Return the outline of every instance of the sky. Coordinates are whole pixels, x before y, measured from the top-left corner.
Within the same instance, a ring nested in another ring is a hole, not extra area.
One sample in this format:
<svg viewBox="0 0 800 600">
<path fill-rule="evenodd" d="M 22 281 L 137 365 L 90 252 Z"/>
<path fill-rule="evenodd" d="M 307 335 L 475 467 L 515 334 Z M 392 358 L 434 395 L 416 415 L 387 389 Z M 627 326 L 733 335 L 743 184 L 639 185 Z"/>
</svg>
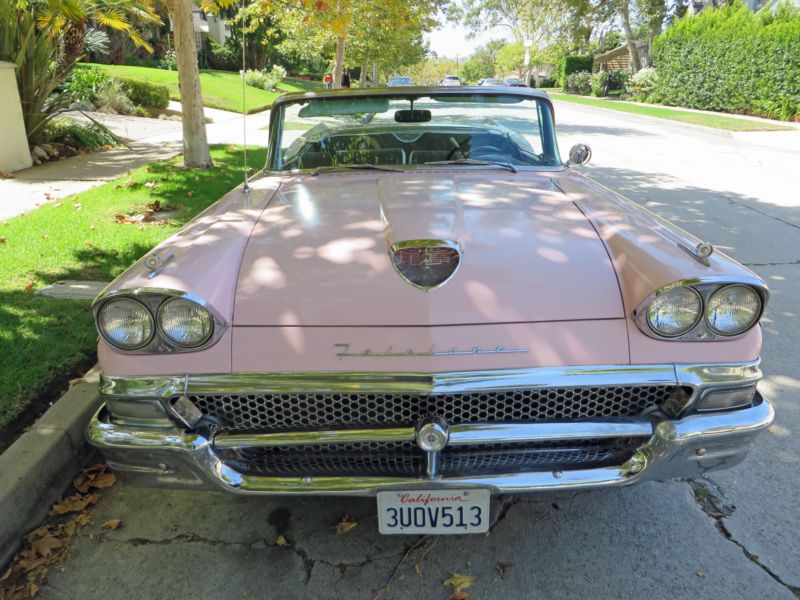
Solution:
<svg viewBox="0 0 800 600">
<path fill-rule="evenodd" d="M 430 47 L 439 57 L 455 59 L 457 55 L 461 58 L 467 57 L 473 53 L 476 48 L 493 39 L 506 39 L 509 33 L 507 28 L 498 27 L 486 32 L 481 32 L 471 39 L 468 38 L 469 30 L 460 25 L 446 22 L 438 29 L 425 35 Z"/>
</svg>

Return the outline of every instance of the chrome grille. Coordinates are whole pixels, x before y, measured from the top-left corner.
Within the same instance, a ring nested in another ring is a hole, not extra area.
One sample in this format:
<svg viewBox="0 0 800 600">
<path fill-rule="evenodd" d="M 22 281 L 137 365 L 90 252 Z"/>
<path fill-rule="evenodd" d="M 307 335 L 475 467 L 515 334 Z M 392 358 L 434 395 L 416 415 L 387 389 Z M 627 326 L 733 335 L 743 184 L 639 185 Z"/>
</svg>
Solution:
<svg viewBox="0 0 800 600">
<path fill-rule="evenodd" d="M 378 476 L 422 476 L 425 465 L 425 456 L 413 442 L 370 442 L 332 445 L 316 444 L 295 447 L 259 448 L 220 451 L 220 458 L 229 466 L 242 473 L 253 475 L 288 476 L 320 476 L 343 475 Z M 632 455 L 634 443 L 629 439 L 622 441 L 587 440 L 580 442 L 546 442 L 531 444 L 483 444 L 470 447 L 448 448 L 442 453 L 442 476 L 455 476 L 537 470 L 588 468 L 620 464 Z"/>
<path fill-rule="evenodd" d="M 486 422 L 533 421 L 549 419 L 570 419 L 600 417 L 637 416 L 658 408 L 676 387 L 668 385 L 630 385 L 624 386 L 561 388 L 443 394 L 357 393 L 295 393 L 209 394 L 188 396 L 204 414 L 219 418 L 227 431 L 274 431 L 357 425 L 409 425 L 430 415 L 444 417 L 449 424 Z"/>
</svg>

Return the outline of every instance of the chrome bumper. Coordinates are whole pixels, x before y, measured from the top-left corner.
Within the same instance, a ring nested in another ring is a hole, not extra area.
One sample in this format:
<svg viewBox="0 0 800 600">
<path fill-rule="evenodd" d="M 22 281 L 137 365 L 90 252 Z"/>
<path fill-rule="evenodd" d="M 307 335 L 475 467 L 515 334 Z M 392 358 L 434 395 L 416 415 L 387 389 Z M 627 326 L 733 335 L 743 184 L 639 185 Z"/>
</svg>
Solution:
<svg viewBox="0 0 800 600">
<path fill-rule="evenodd" d="M 152 486 L 215 489 L 244 494 L 371 495 L 391 488 L 430 489 L 476 487 L 488 488 L 494 493 L 513 493 L 552 490 L 574 490 L 626 485 L 645 480 L 663 480 L 696 475 L 712 470 L 731 467 L 742 461 L 752 446 L 757 435 L 772 423 L 775 413 L 768 400 L 757 392 L 752 407 L 732 411 L 689 415 L 681 419 L 663 420 L 642 418 L 625 420 L 628 436 L 647 434 L 648 438 L 625 463 L 617 467 L 443 478 L 373 477 L 273 477 L 244 475 L 225 465 L 218 457 L 214 446 L 267 445 L 292 441 L 269 436 L 219 436 L 214 440 L 173 428 L 146 428 L 112 423 L 104 406 L 93 418 L 87 432 L 88 441 L 102 451 L 111 467 L 136 482 Z M 604 425 L 620 427 L 619 420 L 609 421 L 519 424 L 515 427 L 500 424 L 493 434 L 488 426 L 465 426 L 461 431 L 464 444 L 477 436 L 503 442 L 510 435 L 516 439 L 539 439 L 559 432 L 571 437 L 597 437 Z M 406 435 L 405 429 L 391 429 L 393 436 Z M 618 429 L 614 435 L 627 433 Z"/>
</svg>

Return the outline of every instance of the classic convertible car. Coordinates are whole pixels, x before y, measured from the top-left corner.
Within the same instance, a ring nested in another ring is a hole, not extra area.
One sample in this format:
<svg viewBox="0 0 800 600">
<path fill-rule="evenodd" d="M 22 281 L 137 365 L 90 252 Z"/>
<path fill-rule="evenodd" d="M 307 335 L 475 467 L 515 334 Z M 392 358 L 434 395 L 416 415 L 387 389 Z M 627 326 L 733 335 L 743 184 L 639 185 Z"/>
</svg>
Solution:
<svg viewBox="0 0 800 600">
<path fill-rule="evenodd" d="M 283 95 L 272 108 L 268 163 L 263 174 L 225 196 L 109 285 L 94 303 L 105 404 L 89 425 L 88 437 L 118 472 L 145 484 L 257 494 L 377 495 L 380 530 L 385 533 L 486 531 L 491 494 L 603 487 L 689 476 L 738 464 L 773 418 L 773 408 L 759 392 L 760 320 L 769 296 L 763 280 L 714 248 L 578 173 L 573 166 L 589 160 L 589 147 L 577 145 L 563 164 L 557 147 L 552 103 L 546 94 L 525 88 L 410 87 Z"/>
</svg>

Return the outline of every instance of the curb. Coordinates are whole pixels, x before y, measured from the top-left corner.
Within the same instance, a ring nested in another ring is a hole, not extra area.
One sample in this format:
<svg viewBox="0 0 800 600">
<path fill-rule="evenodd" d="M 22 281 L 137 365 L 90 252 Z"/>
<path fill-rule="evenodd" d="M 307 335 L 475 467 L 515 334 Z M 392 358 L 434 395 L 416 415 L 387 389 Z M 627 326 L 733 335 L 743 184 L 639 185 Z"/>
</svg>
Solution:
<svg viewBox="0 0 800 600">
<path fill-rule="evenodd" d="M 19 548 L 25 535 L 39 524 L 47 514 L 52 504 L 58 499 L 92 452 L 84 438 L 84 428 L 101 402 L 98 392 L 99 368 L 96 364 L 83 378 L 84 381 L 72 387 L 25 433 L 0 456 L 0 556 L 0 571 L 10 561 Z"/>
</svg>

